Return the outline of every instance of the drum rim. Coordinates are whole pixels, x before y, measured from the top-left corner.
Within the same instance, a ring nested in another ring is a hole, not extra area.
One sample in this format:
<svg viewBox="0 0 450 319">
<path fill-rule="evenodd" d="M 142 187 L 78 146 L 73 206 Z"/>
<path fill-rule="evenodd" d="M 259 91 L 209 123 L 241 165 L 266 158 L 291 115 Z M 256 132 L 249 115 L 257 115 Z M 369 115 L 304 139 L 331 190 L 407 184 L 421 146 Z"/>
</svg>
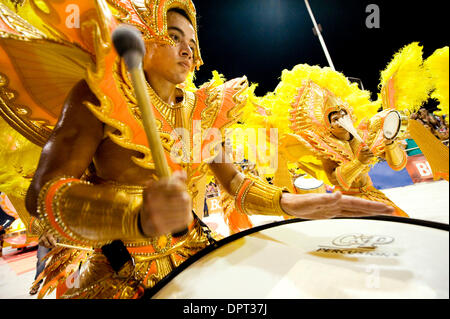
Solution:
<svg viewBox="0 0 450 319">
<path fill-rule="evenodd" d="M 165 277 L 158 282 L 151 288 L 145 289 L 142 299 L 151 299 L 156 294 L 179 274 L 191 265 L 213 251 L 243 237 L 260 231 L 288 224 L 311 221 L 318 221 L 314 220 L 296 218 L 294 219 L 279 221 L 262 225 L 231 235 L 208 246 L 194 255 L 190 257 Z M 450 229 L 450 225 L 448 224 L 431 221 L 409 218 L 393 216 L 370 216 L 366 217 L 339 217 L 331 219 L 333 220 L 369 220 L 395 222 L 431 228 L 448 232 Z M 324 220 L 331 220 L 329 219 L 321 219 Z"/>
</svg>

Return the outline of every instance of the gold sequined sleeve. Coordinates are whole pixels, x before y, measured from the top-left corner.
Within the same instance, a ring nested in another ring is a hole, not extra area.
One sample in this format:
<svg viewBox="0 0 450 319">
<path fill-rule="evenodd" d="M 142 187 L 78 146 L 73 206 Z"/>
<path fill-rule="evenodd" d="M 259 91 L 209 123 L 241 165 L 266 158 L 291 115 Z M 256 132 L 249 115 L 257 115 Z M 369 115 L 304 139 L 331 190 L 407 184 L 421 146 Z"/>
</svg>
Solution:
<svg viewBox="0 0 450 319">
<path fill-rule="evenodd" d="M 396 141 L 391 142 L 393 143 L 387 144 L 386 143 L 385 150 L 385 158 L 388 164 L 393 170 L 398 171 L 399 171 L 406 167 L 407 161 L 407 156 L 405 150 L 401 148 L 400 144 Z"/>
<path fill-rule="evenodd" d="M 245 214 L 250 215 L 254 214 L 263 215 L 290 216 L 283 210 L 280 202 L 283 192 L 287 192 L 287 189 L 274 186 L 254 176 L 245 176 L 239 185 L 232 190 L 235 200 L 235 206 L 238 211 Z"/>
<path fill-rule="evenodd" d="M 336 168 L 336 178 L 342 188 L 347 190 L 347 189 L 351 188 L 352 183 L 360 176 L 369 172 L 371 167 L 362 163 L 357 159 L 355 159 L 347 163 L 343 164 Z"/>
<path fill-rule="evenodd" d="M 56 235 L 64 241 L 77 245 L 93 247 L 100 247 L 116 239 L 129 240 L 141 239 L 145 238 L 140 229 L 139 220 L 139 213 L 142 206 L 142 196 L 131 195 L 125 191 L 121 191 L 109 185 L 95 185 L 72 178 L 60 178 L 47 182 L 40 192 L 38 202 L 38 210 L 40 218 L 47 230 Z"/>
</svg>

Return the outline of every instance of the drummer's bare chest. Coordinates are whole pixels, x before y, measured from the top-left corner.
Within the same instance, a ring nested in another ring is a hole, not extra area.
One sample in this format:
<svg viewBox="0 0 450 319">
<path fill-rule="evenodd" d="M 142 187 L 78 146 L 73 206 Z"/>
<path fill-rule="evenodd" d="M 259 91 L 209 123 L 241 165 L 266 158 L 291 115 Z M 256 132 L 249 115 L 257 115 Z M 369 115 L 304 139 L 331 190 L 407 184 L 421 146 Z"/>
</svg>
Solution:
<svg viewBox="0 0 450 319">
<path fill-rule="evenodd" d="M 139 152 L 128 150 L 112 142 L 109 138 L 105 138 L 100 144 L 97 149 L 93 159 L 96 171 L 96 175 L 101 178 L 127 184 L 139 185 L 143 185 L 154 177 L 155 171 L 142 168 L 133 162 L 132 158 L 141 156 Z"/>
</svg>

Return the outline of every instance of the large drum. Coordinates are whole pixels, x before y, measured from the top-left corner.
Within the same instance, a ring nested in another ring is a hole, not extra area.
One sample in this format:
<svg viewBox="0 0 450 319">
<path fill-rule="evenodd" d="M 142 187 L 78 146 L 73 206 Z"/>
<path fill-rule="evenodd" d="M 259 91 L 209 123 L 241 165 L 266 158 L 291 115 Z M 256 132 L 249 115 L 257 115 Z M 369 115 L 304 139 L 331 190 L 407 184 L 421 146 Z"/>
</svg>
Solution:
<svg viewBox="0 0 450 319">
<path fill-rule="evenodd" d="M 214 247 L 210 246 L 188 260 L 153 288 L 147 291 L 145 297 L 164 298 L 208 299 L 213 298 L 263 299 L 272 298 L 449 298 L 449 244 L 448 225 L 396 217 L 375 217 L 369 218 L 321 220 L 313 221 L 291 220 L 260 226 L 224 239 Z"/>
</svg>

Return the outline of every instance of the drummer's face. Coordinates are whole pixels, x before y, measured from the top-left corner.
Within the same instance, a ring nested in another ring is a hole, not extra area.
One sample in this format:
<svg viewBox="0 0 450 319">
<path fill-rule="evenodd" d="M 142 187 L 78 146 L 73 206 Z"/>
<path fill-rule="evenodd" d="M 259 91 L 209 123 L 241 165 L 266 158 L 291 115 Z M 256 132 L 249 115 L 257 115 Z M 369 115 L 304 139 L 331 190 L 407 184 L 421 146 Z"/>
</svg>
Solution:
<svg viewBox="0 0 450 319">
<path fill-rule="evenodd" d="M 338 121 L 342 118 L 348 114 L 344 111 L 342 110 L 338 112 L 333 112 L 330 117 L 330 123 L 332 128 L 335 129 L 343 129 L 339 123 Z"/>
<path fill-rule="evenodd" d="M 350 136 L 349 132 L 340 125 L 338 121 L 342 118 L 348 114 L 343 110 L 342 110 L 338 112 L 334 112 L 330 115 L 331 133 L 339 139 L 348 140 Z"/>
<path fill-rule="evenodd" d="M 174 84 L 179 84 L 185 81 L 188 75 L 193 69 L 194 54 L 196 45 L 195 36 L 195 31 L 189 20 L 177 12 L 170 11 L 167 13 L 168 33 L 176 45 L 160 44 L 150 41 L 146 42 L 147 53 L 144 59 L 144 68 L 149 78 L 162 79 Z"/>
</svg>

